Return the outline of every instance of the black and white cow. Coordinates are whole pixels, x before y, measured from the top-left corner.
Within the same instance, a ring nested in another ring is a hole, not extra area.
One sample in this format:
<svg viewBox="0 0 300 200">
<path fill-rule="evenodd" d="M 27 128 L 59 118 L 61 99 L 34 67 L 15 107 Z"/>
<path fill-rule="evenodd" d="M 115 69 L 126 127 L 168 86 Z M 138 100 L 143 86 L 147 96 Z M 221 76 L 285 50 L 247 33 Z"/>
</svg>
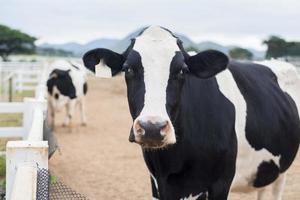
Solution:
<svg viewBox="0 0 300 200">
<path fill-rule="evenodd" d="M 85 70 L 69 62 L 62 60 L 58 60 L 53 63 L 52 66 L 53 69 L 50 74 L 47 83 L 48 92 L 49 116 L 49 121 L 50 125 L 54 128 L 55 122 L 55 112 L 58 111 L 64 107 L 66 107 L 66 116 L 62 126 L 69 126 L 70 130 L 72 129 L 72 120 L 74 115 L 76 104 L 79 103 L 81 112 L 81 117 L 82 125 L 86 126 L 85 105 L 85 96 L 87 92 L 87 88 L 86 75 Z"/>
<path fill-rule="evenodd" d="M 129 106 L 133 121 L 129 141 L 141 144 L 145 161 L 151 175 L 152 190 L 154 199 L 168 200 L 197 199 L 223 200 L 227 199 L 229 190 L 238 191 L 251 191 L 257 189 L 258 193 L 258 199 L 263 199 L 264 187 L 273 183 L 274 191 L 274 199 L 280 200 L 283 188 L 285 173 L 294 160 L 299 146 L 300 130 L 300 124 L 296 105 L 288 92 L 295 92 L 292 87 L 285 89 L 291 83 L 277 79 L 286 77 L 278 76 L 266 66 L 250 63 L 242 63 L 231 61 L 221 52 L 210 50 L 189 56 L 182 47 L 181 41 L 169 31 L 161 27 L 151 26 L 142 31 L 140 35 L 133 39 L 131 44 L 122 55 L 106 49 L 95 49 L 86 53 L 83 58 L 86 67 L 95 72 L 99 65 L 110 67 L 113 75 L 125 70 Z M 299 102 L 300 98 L 295 95 L 294 98 Z"/>
</svg>

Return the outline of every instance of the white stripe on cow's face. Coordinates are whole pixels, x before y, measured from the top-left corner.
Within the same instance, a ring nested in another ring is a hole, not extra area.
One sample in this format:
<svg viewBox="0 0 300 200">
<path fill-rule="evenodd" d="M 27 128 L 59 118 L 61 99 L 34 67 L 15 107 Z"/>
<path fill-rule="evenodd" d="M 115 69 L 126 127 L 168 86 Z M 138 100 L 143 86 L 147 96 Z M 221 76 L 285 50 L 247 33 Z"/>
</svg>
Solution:
<svg viewBox="0 0 300 200">
<path fill-rule="evenodd" d="M 139 53 L 141 57 L 141 60 L 144 71 L 145 94 L 144 99 L 144 106 L 139 116 L 135 121 L 139 120 L 146 121 L 150 121 L 154 123 L 158 122 L 161 120 L 167 120 L 171 126 L 163 133 L 160 134 L 167 136 L 166 137 L 165 143 L 170 144 L 176 142 L 175 133 L 166 110 L 166 93 L 170 71 L 170 67 L 172 60 L 175 55 L 176 51 L 180 51 L 180 50 L 177 44 L 177 38 L 171 35 L 171 33 L 161 28 L 162 27 L 153 26 L 148 28 L 144 31 L 142 35 L 136 38 L 135 43 L 133 49 Z"/>
</svg>

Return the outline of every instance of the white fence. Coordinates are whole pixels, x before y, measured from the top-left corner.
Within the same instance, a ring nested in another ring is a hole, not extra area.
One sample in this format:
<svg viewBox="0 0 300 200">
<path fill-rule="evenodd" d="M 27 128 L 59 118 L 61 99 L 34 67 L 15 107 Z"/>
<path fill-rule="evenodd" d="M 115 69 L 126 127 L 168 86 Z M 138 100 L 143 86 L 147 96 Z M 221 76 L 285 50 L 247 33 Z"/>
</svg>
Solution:
<svg viewBox="0 0 300 200">
<path fill-rule="evenodd" d="M 41 80 L 42 76 L 41 75 L 45 70 L 44 68 L 47 66 L 46 61 L 42 61 L 44 62 L 0 62 L 0 83 L 1 87 L 2 99 L 3 100 L 9 96 L 9 91 L 10 89 L 12 93 L 19 93 L 23 91 L 30 91 L 34 90 Z"/>
<path fill-rule="evenodd" d="M 23 140 L 15 141 L 8 141 L 6 149 L 6 199 L 11 200 L 29 200 L 36 199 L 37 181 L 37 173 L 38 169 L 48 169 L 48 142 L 43 140 L 43 126 L 47 110 L 47 103 L 45 99 L 46 92 L 46 88 L 45 84 L 47 76 L 47 66 L 39 66 L 41 70 L 39 71 L 38 78 L 38 85 L 34 87 L 35 89 L 35 98 L 25 98 L 22 103 L 0 103 L 0 113 L 23 113 L 23 123 L 21 127 L 0 127 L 0 137 L 21 137 Z M 20 66 L 17 66 L 16 66 L 15 62 L 9 70 L 18 77 Z M 30 63 L 27 63 L 26 69 L 22 70 L 22 74 L 26 74 L 30 76 L 38 71 L 36 70 L 28 71 Z M 14 72 L 12 68 L 16 67 Z"/>
</svg>

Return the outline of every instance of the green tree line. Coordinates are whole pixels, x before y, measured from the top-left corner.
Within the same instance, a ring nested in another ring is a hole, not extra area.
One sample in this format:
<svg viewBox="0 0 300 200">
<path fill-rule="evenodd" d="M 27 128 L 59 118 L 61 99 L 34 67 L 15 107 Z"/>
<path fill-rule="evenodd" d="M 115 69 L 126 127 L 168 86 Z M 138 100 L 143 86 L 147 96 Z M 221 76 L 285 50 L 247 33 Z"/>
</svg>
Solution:
<svg viewBox="0 0 300 200">
<path fill-rule="evenodd" d="M 271 36 L 269 39 L 264 41 L 263 43 L 267 45 L 266 59 L 267 58 L 274 58 L 292 56 L 300 56 L 300 42 L 295 42 L 293 41 L 289 42 L 284 40 L 284 39 L 277 36 Z"/>
</svg>

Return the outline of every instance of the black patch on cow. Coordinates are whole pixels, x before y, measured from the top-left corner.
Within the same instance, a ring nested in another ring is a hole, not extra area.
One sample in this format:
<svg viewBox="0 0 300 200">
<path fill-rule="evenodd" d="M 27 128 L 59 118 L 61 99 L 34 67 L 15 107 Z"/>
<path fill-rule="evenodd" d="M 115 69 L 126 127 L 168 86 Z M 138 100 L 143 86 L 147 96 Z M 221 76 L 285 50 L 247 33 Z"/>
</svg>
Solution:
<svg viewBox="0 0 300 200">
<path fill-rule="evenodd" d="M 255 181 L 254 179 L 253 186 L 256 187 L 263 187 L 270 184 L 271 183 L 277 179 L 280 173 L 280 171 L 278 167 L 272 159 L 271 161 L 267 162 L 265 161 L 260 164 L 257 171 Z"/>
<path fill-rule="evenodd" d="M 212 50 L 208 50 L 199 53 L 193 56 L 191 56 L 186 60 L 186 64 L 188 65 L 190 72 L 197 76 L 201 78 L 209 78 L 226 69 L 227 66 L 229 61 L 228 57 L 223 53 L 218 51 Z"/>
<path fill-rule="evenodd" d="M 248 63 L 231 62 L 229 65 L 229 69 L 233 75 L 238 87 L 243 95 L 247 105 L 246 137 L 250 145 L 257 151 L 265 149 L 272 153 L 273 155 L 280 156 L 280 172 L 284 172 L 292 163 L 296 155 L 299 146 L 300 132 L 300 125 L 298 113 L 295 103 L 290 96 L 281 89 L 277 81 L 276 75 L 268 68 L 264 66 L 256 64 Z"/>
<path fill-rule="evenodd" d="M 176 116 L 176 111 L 177 113 L 180 101 L 180 100 L 182 88 L 187 71 L 188 73 L 188 68 L 184 62 L 184 58 L 183 54 L 179 51 L 177 51 L 170 64 L 169 78 L 168 81 L 166 93 L 167 93 L 166 98 L 167 98 L 166 105 L 166 109 L 171 120 L 172 121 L 174 121 Z"/>
<path fill-rule="evenodd" d="M 107 49 L 102 48 L 99 48 L 91 50 L 84 54 L 83 59 L 84 64 L 87 68 L 93 72 L 95 72 L 95 66 L 100 63 L 100 61 L 104 62 L 107 66 L 111 68 L 112 73 L 112 77 L 120 72 L 121 72 L 123 64 L 125 61 L 125 59 L 123 55 L 117 53 Z"/>
<path fill-rule="evenodd" d="M 50 73 L 50 77 L 47 82 L 47 88 L 50 95 L 53 95 L 53 87 L 56 86 L 59 91 L 62 95 L 67 96 L 71 99 L 77 98 L 76 97 L 76 92 L 75 87 L 69 74 L 70 70 L 65 70 L 55 69 Z"/>
<path fill-rule="evenodd" d="M 88 90 L 88 86 L 86 81 L 83 85 L 83 91 L 84 95 L 86 95 Z"/>
<path fill-rule="evenodd" d="M 132 118 L 135 119 L 140 113 L 141 112 L 144 105 L 145 84 L 144 81 L 144 68 L 143 68 L 140 54 L 136 51 L 132 50 L 127 57 L 127 59 L 123 66 L 123 71 L 125 71 L 125 79 L 127 86 L 127 94 L 129 107 Z"/>
</svg>

